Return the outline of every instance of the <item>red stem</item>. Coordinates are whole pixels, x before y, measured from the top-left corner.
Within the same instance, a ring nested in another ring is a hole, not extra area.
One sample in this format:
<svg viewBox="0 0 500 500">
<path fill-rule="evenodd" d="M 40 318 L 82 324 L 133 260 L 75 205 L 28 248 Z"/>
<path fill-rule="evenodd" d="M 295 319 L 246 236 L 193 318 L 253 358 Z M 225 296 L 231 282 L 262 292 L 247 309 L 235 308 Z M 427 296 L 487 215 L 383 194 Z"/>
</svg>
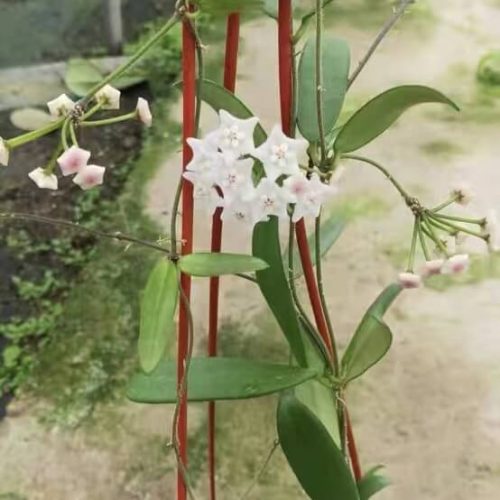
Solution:
<svg viewBox="0 0 500 500">
<path fill-rule="evenodd" d="M 238 50 L 239 46 L 240 17 L 238 13 L 233 13 L 228 16 L 227 23 L 226 46 L 224 73 L 224 87 L 234 93 L 236 83 Z M 209 307 L 208 356 L 217 356 L 217 351 L 218 317 L 219 301 L 219 289 L 220 281 L 218 277 L 210 278 Z M 215 430 L 216 409 L 214 402 L 209 402 L 208 409 L 208 459 L 210 500 L 216 500 L 216 475 Z M 223 223 L 221 219 L 221 215 L 222 209 L 217 209 L 213 217 L 212 225 L 211 244 L 211 252 L 221 252 Z"/>
<path fill-rule="evenodd" d="M 362 475 L 362 471 L 359 458 L 354 435 L 351 421 L 349 413 L 346 407 L 345 412 L 347 440 L 348 448 L 349 453 L 354 476 L 357 482 L 361 481 Z"/>
<path fill-rule="evenodd" d="M 291 0 L 279 0 L 278 19 L 278 39 L 280 95 L 282 126 L 284 134 L 291 134 L 293 95 L 293 66 L 294 62 L 293 49 L 293 13 Z M 328 330 L 313 267 L 307 237 L 305 222 L 302 218 L 295 226 L 296 238 L 309 297 L 318 330 L 333 360 L 333 347 Z M 349 450 L 354 475 L 358 480 L 361 476 L 361 470 L 350 419 L 346 411 L 346 424 L 348 436 Z"/>
<path fill-rule="evenodd" d="M 187 166 L 193 154 L 185 139 L 195 136 L 196 59 L 196 41 L 188 21 L 184 21 L 182 33 L 183 45 L 182 61 L 183 67 L 183 167 Z M 192 184 L 184 181 L 182 189 L 182 255 L 192 253 L 193 243 L 193 191 Z M 188 352 L 189 336 L 189 319 L 187 305 L 181 300 L 179 311 L 178 348 L 177 359 L 177 376 L 180 391 L 185 369 L 185 363 Z M 179 406 L 179 413 L 177 431 L 180 459 L 187 467 L 187 389 L 183 394 Z M 178 469 L 177 480 L 177 500 L 187 500 L 187 488 L 182 473 Z M 187 275 L 181 274 L 181 288 L 189 302 L 191 292 L 191 278 Z"/>
</svg>

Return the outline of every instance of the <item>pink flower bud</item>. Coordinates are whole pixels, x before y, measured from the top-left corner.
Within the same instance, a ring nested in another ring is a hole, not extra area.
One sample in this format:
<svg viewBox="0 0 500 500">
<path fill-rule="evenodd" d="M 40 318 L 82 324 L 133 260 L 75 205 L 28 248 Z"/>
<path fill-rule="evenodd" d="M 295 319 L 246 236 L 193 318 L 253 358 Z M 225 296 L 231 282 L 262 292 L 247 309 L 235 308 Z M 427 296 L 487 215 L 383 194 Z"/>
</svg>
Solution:
<svg viewBox="0 0 500 500">
<path fill-rule="evenodd" d="M 46 170 L 42 168 L 37 168 L 28 174 L 29 178 L 40 188 L 43 189 L 58 190 L 58 181 L 57 177 L 53 173 Z"/>
<path fill-rule="evenodd" d="M 143 98 L 138 98 L 137 105 L 136 109 L 139 120 L 147 127 L 151 127 L 153 118 L 152 115 L 149 104 L 147 100 Z"/>
<path fill-rule="evenodd" d="M 458 254 L 449 258 L 445 263 L 442 270 L 442 274 L 456 274 L 465 271 L 469 267 L 470 261 L 468 254 Z"/>
<path fill-rule="evenodd" d="M 88 190 L 103 183 L 104 174 L 106 169 L 105 167 L 94 165 L 85 165 L 78 173 L 73 179 L 73 182 L 78 185 L 84 190 Z"/>
<path fill-rule="evenodd" d="M 47 105 L 50 113 L 53 117 L 58 118 L 65 117 L 75 109 L 75 104 L 66 94 L 62 94 L 54 100 L 48 102 Z"/>
<path fill-rule="evenodd" d="M 80 148 L 76 146 L 72 146 L 63 153 L 57 160 L 58 163 L 64 176 L 71 175 L 77 173 L 85 166 L 86 166 L 90 158 L 91 154 L 89 151 Z"/>
<path fill-rule="evenodd" d="M 100 90 L 95 94 L 96 101 L 102 105 L 102 109 L 115 110 L 120 109 L 120 100 L 121 92 L 117 89 L 109 85 L 106 85 Z"/>
<path fill-rule="evenodd" d="M 5 141 L 0 137 L 0 165 L 7 166 L 9 161 L 10 152 L 8 147 Z"/>
<path fill-rule="evenodd" d="M 422 280 L 420 276 L 414 273 L 408 272 L 404 272 L 399 274 L 398 279 L 399 283 L 403 288 L 408 289 L 412 289 L 419 288 L 422 284 Z"/>
<path fill-rule="evenodd" d="M 423 275 L 426 277 L 437 275 L 441 274 L 443 266 L 446 260 L 442 259 L 435 259 L 426 262 L 422 271 Z"/>
</svg>

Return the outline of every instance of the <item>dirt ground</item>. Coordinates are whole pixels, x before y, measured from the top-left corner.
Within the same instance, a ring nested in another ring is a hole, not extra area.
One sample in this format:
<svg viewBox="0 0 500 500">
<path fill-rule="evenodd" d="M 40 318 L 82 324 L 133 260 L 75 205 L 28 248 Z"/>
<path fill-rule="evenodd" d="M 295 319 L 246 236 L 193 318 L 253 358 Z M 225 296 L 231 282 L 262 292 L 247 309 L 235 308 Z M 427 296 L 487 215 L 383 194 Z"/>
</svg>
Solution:
<svg viewBox="0 0 500 500">
<path fill-rule="evenodd" d="M 394 485 L 378 496 L 381 500 L 466 500 L 494 500 L 500 489 L 500 335 L 500 282 L 475 268 L 468 278 L 404 294 L 387 317 L 395 335 L 394 348 L 383 362 L 352 388 L 349 400 L 362 461 L 365 467 L 383 463 Z M 383 45 L 353 89 L 352 106 L 393 85 L 407 82 L 429 84 L 452 96 L 463 108 L 460 116 L 431 105 L 408 113 L 399 124 L 366 149 L 366 154 L 392 168 L 396 176 L 430 206 L 443 200 L 455 179 L 467 179 L 479 195 L 470 210 L 480 215 L 490 208 L 500 209 L 500 182 L 498 128 L 500 113 L 499 99 L 487 100 L 474 81 L 477 64 L 484 52 L 499 46 L 500 6 L 494 1 L 445 0 L 428 2 L 432 11 L 421 24 L 408 17 Z M 164 459 L 158 444 L 168 430 L 169 409 L 127 405 L 98 416 L 104 422 L 92 436 L 84 430 L 69 434 L 59 430 L 47 431 L 25 410 L 0 423 L 0 492 L 17 491 L 29 499 L 149 499 L 172 498 L 172 473 L 165 474 Z M 331 206 L 349 203 L 360 207 L 360 211 L 329 255 L 324 270 L 329 300 L 341 345 L 345 343 L 368 304 L 395 277 L 410 236 L 410 216 L 391 187 L 372 170 L 349 163 L 340 197 Z M 220 499 L 239 499 L 276 436 L 273 426 L 274 400 L 267 398 L 256 401 L 219 406 L 219 458 Z M 261 20 L 245 25 L 243 32 L 245 43 L 238 86 L 240 95 L 268 128 L 278 119 L 277 89 L 271 83 L 276 72 L 275 35 L 273 23 Z M 252 285 L 229 279 L 223 282 L 223 351 L 256 353 L 276 350 L 282 345 Z M 266 500 L 304 498 L 278 452 L 250 498 Z M 148 212 L 166 224 L 170 192 L 180 164 L 176 155 L 167 159 L 150 186 Z M 360 26 L 347 16 L 329 28 L 351 42 L 354 63 L 361 57 L 376 31 L 376 26 Z M 203 447 L 202 407 L 196 406 L 191 423 L 198 497 L 204 499 L 199 456 Z M 197 280 L 193 291 L 199 339 L 205 334 L 202 316 L 207 308 L 206 283 Z M 236 227 L 227 226 L 224 249 L 246 251 L 250 244 Z M 200 217 L 197 223 L 197 249 L 208 247 L 207 220 Z M 486 270 L 492 262 L 484 255 Z"/>
</svg>

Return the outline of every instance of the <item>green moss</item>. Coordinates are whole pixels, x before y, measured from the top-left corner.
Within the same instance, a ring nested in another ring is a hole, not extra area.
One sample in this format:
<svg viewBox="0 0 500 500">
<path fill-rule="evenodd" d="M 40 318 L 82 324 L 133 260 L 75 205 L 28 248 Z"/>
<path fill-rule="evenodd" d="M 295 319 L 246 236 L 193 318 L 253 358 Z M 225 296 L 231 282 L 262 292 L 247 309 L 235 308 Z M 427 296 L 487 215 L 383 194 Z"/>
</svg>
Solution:
<svg viewBox="0 0 500 500">
<path fill-rule="evenodd" d="M 425 143 L 420 146 L 420 150 L 425 154 L 429 156 L 443 158 L 449 158 L 463 153 L 465 151 L 460 146 L 450 141 L 443 139 L 439 139 L 431 141 Z"/>
</svg>

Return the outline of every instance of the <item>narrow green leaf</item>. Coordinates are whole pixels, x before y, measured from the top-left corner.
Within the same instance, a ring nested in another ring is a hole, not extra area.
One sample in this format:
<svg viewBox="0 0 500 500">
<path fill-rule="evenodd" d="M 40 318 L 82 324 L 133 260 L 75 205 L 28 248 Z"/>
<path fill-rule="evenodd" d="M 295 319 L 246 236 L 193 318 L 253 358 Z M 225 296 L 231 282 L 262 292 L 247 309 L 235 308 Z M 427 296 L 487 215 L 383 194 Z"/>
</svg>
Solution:
<svg viewBox="0 0 500 500">
<path fill-rule="evenodd" d="M 181 271 L 192 276 L 206 277 L 233 274 L 260 271 L 269 267 L 263 260 L 250 255 L 223 253 L 194 253 L 181 257 L 179 261 L 179 267 Z"/>
<path fill-rule="evenodd" d="M 360 500 L 355 482 L 340 450 L 333 441 L 325 428 L 309 409 L 291 394 L 285 393 L 280 398 L 277 416 L 278 433 L 281 446 L 286 457 L 297 478 L 305 491 L 312 500 Z"/>
<path fill-rule="evenodd" d="M 299 366 L 307 366 L 304 344 L 304 340 L 283 265 L 279 236 L 279 223 L 277 217 L 271 217 L 269 221 L 259 223 L 255 226 L 253 234 L 253 255 L 267 262 L 270 267 L 256 273 L 257 281 L 263 295 L 288 341 L 292 352 Z"/>
<path fill-rule="evenodd" d="M 336 242 L 343 232 L 347 223 L 345 215 L 333 213 L 322 221 L 321 226 L 321 246 L 320 253 L 323 258 Z M 300 256 L 298 250 L 294 248 L 294 258 L 295 276 L 299 277 L 303 274 L 303 270 L 301 266 Z M 310 250 L 313 266 L 316 266 L 315 237 L 315 233 L 312 233 L 308 239 L 308 245 Z M 285 269 L 288 264 L 288 247 L 283 254 L 283 258 Z"/>
<path fill-rule="evenodd" d="M 209 80 L 205 79 L 201 81 L 200 95 L 201 99 L 205 102 L 217 112 L 223 109 L 227 111 L 234 116 L 241 119 L 245 119 L 254 116 L 252 112 L 239 98 L 219 84 Z M 267 139 L 267 134 L 261 125 L 257 124 L 254 134 L 254 139 L 257 147 Z M 173 87 L 180 89 L 182 88 L 182 82 L 177 82 Z"/>
<path fill-rule="evenodd" d="M 391 484 L 389 480 L 384 476 L 378 473 L 384 467 L 380 466 L 377 466 L 368 471 L 358 483 L 358 488 L 359 492 L 360 500 L 368 500 L 372 497 L 377 493 L 381 491 Z"/>
<path fill-rule="evenodd" d="M 392 341 L 392 334 L 389 328 L 383 321 L 383 316 L 389 307 L 400 293 L 402 288 L 397 284 L 392 284 L 384 290 L 370 307 L 363 318 L 348 346 L 342 359 L 342 373 L 343 379 L 347 382 L 352 380 L 360 376 L 384 357 L 390 348 Z"/>
<path fill-rule="evenodd" d="M 138 344 L 139 357 L 141 368 L 147 373 L 152 372 L 161 360 L 170 341 L 173 341 L 174 323 L 174 317 L 178 300 L 178 289 L 177 268 L 169 261 L 163 258 L 156 265 L 150 274 L 143 296 L 141 305 L 140 332 Z"/>
<path fill-rule="evenodd" d="M 284 390 L 303 383 L 317 376 L 319 371 L 312 369 L 305 369 L 287 365 L 273 364 L 243 359 L 215 357 L 216 358 L 195 358 L 191 361 L 188 374 L 188 401 L 234 400 L 255 398 Z M 175 361 L 162 360 L 158 367 L 149 375 L 142 373 L 137 374 L 132 378 L 127 391 L 127 397 L 132 401 L 144 403 L 174 403 L 177 399 L 177 370 Z"/>
<path fill-rule="evenodd" d="M 335 141 L 334 148 L 337 153 L 348 153 L 358 149 L 372 141 L 384 132 L 409 108 L 418 104 L 427 103 L 440 103 L 448 105 L 458 111 L 458 106 L 445 95 L 434 89 L 425 86 L 415 85 L 406 85 L 389 89 L 371 100 L 362 107 L 344 124 Z"/>
<path fill-rule="evenodd" d="M 323 76 L 322 108 L 323 112 L 323 125 L 325 135 L 332 131 L 340 113 L 346 95 L 350 63 L 350 53 L 348 45 L 344 40 L 332 37 L 324 37 L 322 54 Z M 316 48 L 315 37 L 311 37 L 307 42 L 300 59 L 298 74 L 298 93 L 299 99 L 297 121 L 299 129 L 304 137 L 310 142 L 318 142 L 320 138 L 320 131 L 318 126 L 316 72 Z"/>
</svg>

